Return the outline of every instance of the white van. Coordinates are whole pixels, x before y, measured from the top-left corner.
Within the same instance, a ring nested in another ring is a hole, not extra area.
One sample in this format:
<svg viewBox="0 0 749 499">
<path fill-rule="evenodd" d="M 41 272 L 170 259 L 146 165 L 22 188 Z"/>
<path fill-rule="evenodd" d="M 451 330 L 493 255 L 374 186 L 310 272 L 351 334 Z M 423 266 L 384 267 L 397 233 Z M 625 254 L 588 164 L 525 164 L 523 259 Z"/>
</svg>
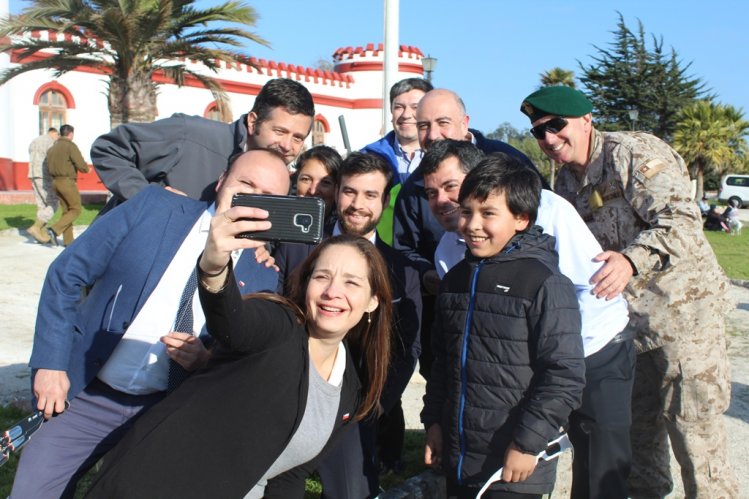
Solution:
<svg viewBox="0 0 749 499">
<path fill-rule="evenodd" d="M 738 202 L 740 208 L 749 205 L 749 175 L 743 174 L 727 174 L 722 181 L 718 197 L 719 200 L 724 201 L 729 204 L 734 200 Z"/>
</svg>

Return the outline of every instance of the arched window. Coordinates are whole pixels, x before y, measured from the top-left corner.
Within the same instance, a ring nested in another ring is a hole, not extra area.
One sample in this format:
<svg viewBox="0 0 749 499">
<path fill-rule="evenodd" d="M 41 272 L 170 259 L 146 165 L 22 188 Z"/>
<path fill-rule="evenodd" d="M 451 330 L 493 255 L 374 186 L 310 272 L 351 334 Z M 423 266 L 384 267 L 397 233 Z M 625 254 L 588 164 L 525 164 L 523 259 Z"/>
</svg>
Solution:
<svg viewBox="0 0 749 499">
<path fill-rule="evenodd" d="M 324 136 L 326 129 L 325 125 L 321 120 L 315 119 L 313 124 L 312 135 L 312 146 L 320 145 L 324 145 L 325 139 L 324 141 Z"/>
<path fill-rule="evenodd" d="M 38 101 L 39 117 L 39 134 L 42 135 L 51 127 L 60 128 L 66 121 L 67 102 L 63 93 L 56 90 L 47 90 L 42 93 Z"/>
<path fill-rule="evenodd" d="M 229 123 L 233 121 L 231 110 L 227 106 L 223 113 L 221 111 L 216 101 L 214 101 L 207 106 L 204 112 L 204 117 L 212 120 L 227 123 Z"/>
</svg>

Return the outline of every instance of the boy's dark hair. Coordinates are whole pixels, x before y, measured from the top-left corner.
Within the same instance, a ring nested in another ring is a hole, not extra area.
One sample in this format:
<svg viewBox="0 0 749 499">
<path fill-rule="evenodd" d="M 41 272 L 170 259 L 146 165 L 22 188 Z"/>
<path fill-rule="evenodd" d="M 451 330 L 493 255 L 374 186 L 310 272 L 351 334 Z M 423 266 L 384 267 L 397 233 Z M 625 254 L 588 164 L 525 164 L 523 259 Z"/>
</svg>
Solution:
<svg viewBox="0 0 749 499">
<path fill-rule="evenodd" d="M 330 175 L 334 180 L 338 178 L 338 171 L 342 161 L 342 157 L 336 150 L 331 147 L 323 145 L 319 145 L 311 148 L 301 154 L 296 161 L 296 167 L 297 171 L 301 170 L 306 162 L 312 159 L 319 161 L 324 167 L 328 175 Z"/>
<path fill-rule="evenodd" d="M 428 150 L 425 154 L 422 159 L 419 167 L 424 175 L 434 174 L 438 169 L 440 164 L 449 157 L 456 157 L 464 173 L 470 172 L 484 157 L 483 151 L 481 151 L 469 141 L 458 141 L 449 139 L 433 142 Z"/>
<path fill-rule="evenodd" d="M 393 102 L 396 97 L 400 95 L 415 89 L 420 90 L 426 93 L 433 89 L 431 82 L 421 78 L 408 78 L 399 81 L 392 86 L 390 90 L 390 106 L 392 109 Z"/>
<path fill-rule="evenodd" d="M 339 186 L 342 185 L 342 181 L 343 177 L 378 172 L 382 173 L 386 179 L 386 187 L 383 193 L 383 199 L 390 191 L 393 186 L 394 178 L 393 168 L 388 161 L 378 154 L 372 153 L 352 152 L 345 158 L 341 164 L 338 174 L 337 182 Z"/>
<path fill-rule="evenodd" d="M 74 132 L 74 128 L 73 126 L 68 124 L 63 124 L 60 128 L 59 134 L 63 137 L 67 137 Z"/>
<path fill-rule="evenodd" d="M 251 111 L 257 115 L 256 123 L 259 124 L 268 119 L 272 110 L 279 107 L 284 109 L 291 114 L 300 114 L 314 118 L 315 112 L 313 99 L 309 91 L 300 83 L 290 79 L 284 78 L 277 78 L 269 81 L 264 85 L 254 101 Z"/>
<path fill-rule="evenodd" d="M 509 211 L 514 215 L 527 215 L 529 220 L 528 229 L 535 223 L 539 206 L 542 186 L 541 181 L 537 173 L 531 170 L 516 158 L 507 154 L 498 152 L 486 156 L 464 179 L 459 192 L 459 201 L 461 205 L 466 198 L 471 197 L 483 203 L 491 194 L 504 194 Z"/>
</svg>

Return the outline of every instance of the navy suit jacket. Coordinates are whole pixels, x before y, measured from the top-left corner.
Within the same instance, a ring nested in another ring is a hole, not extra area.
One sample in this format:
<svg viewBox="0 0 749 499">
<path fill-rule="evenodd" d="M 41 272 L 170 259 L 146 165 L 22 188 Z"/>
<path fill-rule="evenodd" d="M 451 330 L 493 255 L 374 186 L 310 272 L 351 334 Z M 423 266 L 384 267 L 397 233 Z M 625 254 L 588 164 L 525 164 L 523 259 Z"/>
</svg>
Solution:
<svg viewBox="0 0 749 499">
<path fill-rule="evenodd" d="M 190 230 L 210 204 L 171 193 L 160 187 L 151 186 L 143 190 L 129 201 L 100 217 L 51 264 L 41 293 L 30 365 L 35 370 L 40 368 L 66 371 L 71 383 L 68 398 L 74 397 L 94 378 L 154 289 Z M 244 251 L 235 272 L 243 293 L 275 289 L 277 278 L 275 272 L 254 262 L 254 251 Z M 81 298 L 86 287 L 91 287 L 88 296 Z"/>
</svg>

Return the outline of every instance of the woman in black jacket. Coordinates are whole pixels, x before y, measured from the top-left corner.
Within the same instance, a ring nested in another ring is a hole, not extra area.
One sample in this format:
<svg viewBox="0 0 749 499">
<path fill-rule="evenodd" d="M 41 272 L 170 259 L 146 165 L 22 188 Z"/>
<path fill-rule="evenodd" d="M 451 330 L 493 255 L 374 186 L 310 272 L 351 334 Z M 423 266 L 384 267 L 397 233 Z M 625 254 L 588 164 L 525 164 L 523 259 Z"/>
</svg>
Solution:
<svg viewBox="0 0 749 499">
<path fill-rule="evenodd" d="M 304 479 L 314 467 L 314 460 L 348 424 L 374 411 L 384 383 L 389 355 L 390 294 L 387 270 L 374 245 L 360 237 L 342 236 L 326 239 L 301 266 L 289 301 L 274 295 L 257 296 L 242 300 L 233 281 L 229 255 L 232 249 L 259 244 L 233 237 L 254 222 L 236 220 L 254 215 L 234 208 L 213 218 L 209 238 L 198 265 L 200 298 L 206 315 L 207 329 L 219 344 L 210 367 L 186 380 L 175 392 L 139 419 L 119 445 L 107 456 L 103 470 L 90 491 L 89 497 L 197 497 L 278 497 L 304 497 Z"/>
</svg>

